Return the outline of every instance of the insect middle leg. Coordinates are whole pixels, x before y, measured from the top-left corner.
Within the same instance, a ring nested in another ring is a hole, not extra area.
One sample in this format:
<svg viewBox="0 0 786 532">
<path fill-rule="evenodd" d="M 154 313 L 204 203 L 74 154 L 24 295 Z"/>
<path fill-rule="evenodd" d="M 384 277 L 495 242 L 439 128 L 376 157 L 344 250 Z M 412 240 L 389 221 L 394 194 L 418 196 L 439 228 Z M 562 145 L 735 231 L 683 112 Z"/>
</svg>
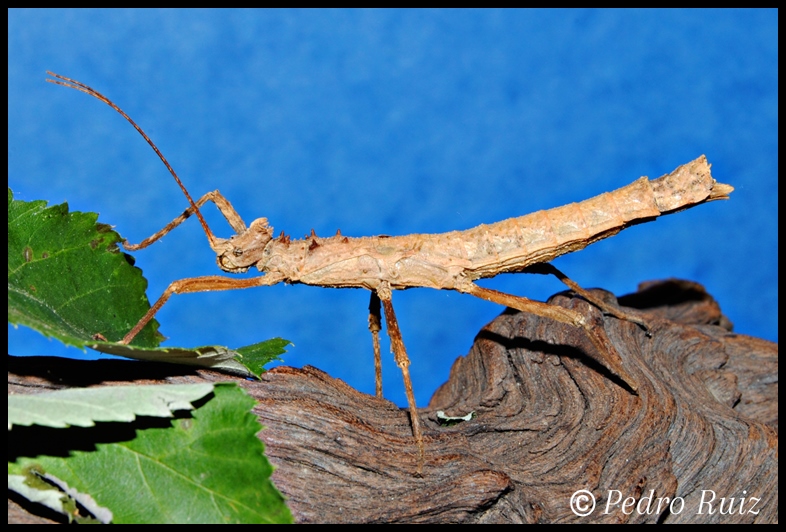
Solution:
<svg viewBox="0 0 786 532">
<path fill-rule="evenodd" d="M 279 276 L 268 274 L 261 277 L 243 279 L 239 279 L 221 276 L 208 276 L 182 279 L 171 283 L 156 302 L 125 337 L 119 343 L 128 345 L 134 338 L 148 323 L 173 294 L 181 294 L 198 292 L 231 290 L 261 286 L 267 286 L 275 284 L 284 280 Z"/>
<path fill-rule="evenodd" d="M 387 330 L 395 360 L 402 372 L 406 394 L 410 411 L 410 416 L 413 433 L 419 452 L 418 472 L 421 473 L 425 457 L 425 449 L 414 393 L 408 368 L 410 364 L 392 304 L 392 290 L 387 282 L 383 282 L 381 286 L 376 290 L 376 296 L 381 302 L 384 309 Z M 369 309 L 373 315 L 374 296 L 372 294 L 372 304 Z M 378 336 L 375 341 L 375 350 L 378 349 Z M 381 378 L 381 369 L 377 376 Z M 376 334 L 372 328 L 372 335 Z"/>
</svg>

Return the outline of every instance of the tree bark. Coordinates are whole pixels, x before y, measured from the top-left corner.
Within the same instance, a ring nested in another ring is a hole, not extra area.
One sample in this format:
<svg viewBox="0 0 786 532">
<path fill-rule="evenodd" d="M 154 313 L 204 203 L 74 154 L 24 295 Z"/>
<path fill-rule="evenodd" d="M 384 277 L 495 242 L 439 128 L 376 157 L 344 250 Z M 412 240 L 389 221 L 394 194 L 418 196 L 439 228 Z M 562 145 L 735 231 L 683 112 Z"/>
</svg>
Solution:
<svg viewBox="0 0 786 532">
<path fill-rule="evenodd" d="M 315 368 L 276 368 L 255 382 L 186 367 L 116 360 L 87 361 L 9 357 L 9 393 L 33 393 L 66 387 L 96 385 L 235 381 L 258 400 L 255 411 L 265 428 L 259 435 L 276 470 L 273 476 L 298 522 L 577 522 L 757 523 L 778 521 L 778 389 L 777 344 L 733 333 L 715 301 L 696 283 L 675 280 L 641 285 L 639 292 L 618 299 L 622 308 L 647 319 L 650 336 L 638 325 L 604 315 L 584 300 L 563 292 L 549 302 L 576 310 L 604 333 L 618 353 L 599 353 L 581 329 L 508 309 L 480 331 L 469 354 L 456 360 L 449 379 L 420 413 L 427 450 L 421 473 L 408 413 L 383 399 L 365 395 Z M 9 499 L 9 523 L 40 518 L 37 507 Z M 572 512 L 571 497 L 584 489 L 597 501 L 593 512 L 584 517 Z M 451 425 L 441 423 L 438 410 L 451 417 L 474 413 L 474 418 Z M 624 380 L 609 369 L 611 359 L 620 361 L 628 376 Z M 609 293 L 598 291 L 608 302 L 616 301 Z"/>
</svg>

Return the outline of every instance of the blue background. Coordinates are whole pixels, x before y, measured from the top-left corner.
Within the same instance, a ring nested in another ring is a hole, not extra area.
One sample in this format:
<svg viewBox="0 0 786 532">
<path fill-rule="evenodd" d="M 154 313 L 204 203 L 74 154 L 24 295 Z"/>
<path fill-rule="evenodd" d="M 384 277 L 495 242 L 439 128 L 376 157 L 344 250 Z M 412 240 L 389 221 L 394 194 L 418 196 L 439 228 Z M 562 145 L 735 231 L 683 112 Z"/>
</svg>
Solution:
<svg viewBox="0 0 786 532">
<path fill-rule="evenodd" d="M 584 287 L 603 287 L 619 295 L 632 292 L 640 281 L 677 277 L 699 281 L 716 297 L 738 332 L 777 341 L 777 148 L 777 12 L 773 10 L 699 11 L 342 11 L 9 10 L 8 73 L 9 184 L 18 198 L 68 202 L 73 210 L 93 210 L 133 243 L 151 235 L 186 207 L 185 200 L 159 160 L 128 123 L 98 100 L 44 82 L 46 69 L 83 81 L 109 96 L 149 133 L 195 197 L 218 187 L 247 221 L 263 216 L 295 238 L 308 234 L 393 235 L 462 229 L 584 199 L 627 184 L 641 175 L 659 176 L 705 153 L 718 180 L 737 187 L 730 201 L 713 203 L 636 227 L 554 263 Z M 222 344 L 237 347 L 279 335 L 296 343 L 283 358 L 289 366 L 314 365 L 366 392 L 374 393 L 366 291 L 284 285 L 233 292 L 176 296 L 157 316 L 170 345 Z M 504 309 L 455 292 L 421 289 L 394 293 L 394 302 L 411 359 L 417 399 L 422 407 L 448 375 L 453 359 L 467 353 L 478 330 Z M 173 279 L 217 273 L 213 255 L 197 223 L 189 223 L 135 258 L 150 280 L 149 297 L 155 300 Z M 481 283 L 485 286 L 542 300 L 565 287 L 543 276 L 507 275 Z M 9 353 L 89 356 L 26 330 L 9 328 Z M 385 397 L 405 405 L 400 374 L 388 354 L 385 364 Z M 220 237 L 231 231 L 210 206 L 207 218 Z"/>
</svg>

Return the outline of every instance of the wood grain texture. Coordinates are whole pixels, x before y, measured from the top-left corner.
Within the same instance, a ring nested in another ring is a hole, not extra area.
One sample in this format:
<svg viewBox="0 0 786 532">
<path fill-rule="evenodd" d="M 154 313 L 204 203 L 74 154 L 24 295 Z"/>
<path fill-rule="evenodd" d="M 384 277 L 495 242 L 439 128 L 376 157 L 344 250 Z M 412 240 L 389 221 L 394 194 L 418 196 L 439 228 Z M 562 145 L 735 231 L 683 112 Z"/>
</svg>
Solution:
<svg viewBox="0 0 786 532">
<path fill-rule="evenodd" d="M 649 320 L 652 338 L 634 324 L 601 315 L 596 308 L 566 293 L 554 296 L 550 302 L 576 310 L 603 329 L 620 354 L 627 371 L 637 382 L 637 395 L 592 358 L 592 344 L 579 329 L 508 309 L 479 332 L 470 354 L 455 361 L 450 378 L 419 413 L 426 443 L 426 459 L 422 477 L 416 476 L 418 455 L 407 412 L 389 402 L 359 392 L 315 368 L 278 368 L 264 375 L 261 382 L 246 381 L 208 371 L 159 364 L 106 360 L 90 362 L 47 358 L 9 358 L 8 393 L 33 393 L 74 386 L 219 381 L 235 380 L 259 401 L 255 410 L 265 429 L 259 433 L 277 470 L 273 478 L 299 522 L 683 522 L 778 522 L 778 401 L 777 344 L 732 333 L 716 302 L 697 284 L 682 280 L 644 284 L 637 293 L 620 298 L 619 303 Z M 686 503 L 681 513 L 660 512 L 624 514 L 618 506 L 602 513 L 611 490 L 619 490 L 623 497 L 682 497 Z M 598 499 L 596 511 L 588 517 L 577 517 L 568 506 L 572 493 L 586 488 Z M 9 502 L 9 523 L 37 518 L 37 508 Z M 450 427 L 439 425 L 436 410 L 455 416 L 476 412 L 476 418 Z M 715 491 L 714 514 L 697 514 L 703 490 Z M 718 511 L 719 497 L 736 497 L 733 515 L 720 515 Z M 747 497 L 740 515 L 740 497 Z M 753 509 L 752 496 L 761 499 Z M 613 301 L 609 293 L 595 292 Z"/>
</svg>

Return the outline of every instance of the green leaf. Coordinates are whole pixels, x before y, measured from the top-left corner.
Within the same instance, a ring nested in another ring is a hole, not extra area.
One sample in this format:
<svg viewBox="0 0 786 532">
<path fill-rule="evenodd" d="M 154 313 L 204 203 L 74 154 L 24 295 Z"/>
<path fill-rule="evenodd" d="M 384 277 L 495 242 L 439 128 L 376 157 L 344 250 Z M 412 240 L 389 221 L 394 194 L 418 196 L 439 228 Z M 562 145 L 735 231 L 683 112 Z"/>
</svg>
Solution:
<svg viewBox="0 0 786 532">
<path fill-rule="evenodd" d="M 94 341 L 94 335 L 99 334 L 109 340 L 119 340 L 132 328 L 150 307 L 145 291 L 147 284 L 140 269 L 133 266 L 133 259 L 118 249 L 121 237 L 107 225 L 97 223 L 97 213 L 69 212 L 67 203 L 50 207 L 43 201 L 15 201 L 9 188 L 8 193 L 8 321 L 15 325 L 25 325 L 68 345 L 82 347 Z M 160 343 L 161 337 L 157 332 L 158 322 L 152 322 L 133 340 L 135 345 L 153 347 Z"/>
<path fill-rule="evenodd" d="M 147 284 L 140 269 L 133 266 L 133 257 L 119 251 L 118 244 L 123 239 L 106 225 L 97 223 L 97 213 L 69 212 L 67 204 L 47 207 L 44 201 L 16 201 L 8 189 L 8 307 L 9 323 L 25 325 L 69 345 L 92 348 L 105 353 L 134 359 L 184 364 L 223 370 L 246 378 L 261 374 L 263 365 L 282 352 L 287 340 L 275 339 L 269 347 L 265 342 L 248 348 L 248 355 L 242 356 L 238 352 L 222 346 L 208 346 L 195 348 L 157 347 L 163 337 L 157 332 L 158 324 L 154 319 L 137 335 L 130 346 L 113 343 L 125 335 L 150 308 L 145 292 Z"/>
<path fill-rule="evenodd" d="M 8 485 L 8 490 L 16 492 L 30 501 L 43 505 L 57 512 L 69 516 L 69 522 L 78 510 L 75 501 L 60 490 L 55 488 L 50 484 L 42 479 L 32 470 L 25 471 L 23 475 L 11 474 L 11 468 L 9 464 Z M 110 516 L 107 522 L 112 521 Z"/>
<path fill-rule="evenodd" d="M 270 481 L 272 467 L 264 456 L 264 446 L 256 435 L 262 427 L 250 410 L 255 401 L 234 384 L 216 384 L 213 398 L 192 412 L 192 417 L 174 420 L 169 428 L 137 429 L 137 437 L 130 441 L 96 444 L 94 452 L 72 451 L 68 457 L 52 456 L 24 457 L 9 465 L 9 475 L 29 477 L 33 471 L 36 477 L 46 479 L 62 489 L 66 485 L 71 493 L 89 494 L 97 508 L 109 509 L 114 523 L 272 523 L 291 522 L 292 518 L 283 498 Z M 45 429 L 90 432 L 94 429 Z"/>
<path fill-rule="evenodd" d="M 112 512 L 108 509 L 100 506 L 87 494 L 83 494 L 71 488 L 67 484 L 48 474 L 43 474 L 34 467 L 24 469 L 22 475 L 11 473 L 13 467 L 9 463 L 8 489 L 17 493 L 29 500 L 45 506 L 66 516 L 69 522 L 76 521 L 82 523 L 112 523 Z M 87 511 L 87 515 L 79 508 L 78 503 Z"/>
<path fill-rule="evenodd" d="M 243 364 L 256 375 L 260 375 L 264 371 L 264 365 L 276 360 L 281 360 L 280 355 L 286 352 L 285 348 L 289 345 L 294 345 L 290 341 L 280 338 L 273 339 L 236 349 L 240 356 Z"/>
<path fill-rule="evenodd" d="M 257 375 L 239 361 L 239 352 L 222 346 L 206 346 L 194 348 L 163 347 L 153 348 L 143 348 L 106 342 L 93 342 L 90 347 L 104 353 L 140 360 L 174 363 L 204 367 L 220 370 L 243 377 L 252 378 Z"/>
<path fill-rule="evenodd" d="M 12 425 L 27 426 L 35 424 L 43 426 L 56 427 L 78 426 L 85 427 L 94 426 L 96 421 L 132 421 L 138 416 L 171 417 L 175 410 L 192 410 L 191 403 L 212 392 L 214 386 L 208 382 L 198 384 L 119 386 L 68 389 L 33 395 L 8 395 L 8 429 L 11 430 Z"/>
</svg>

